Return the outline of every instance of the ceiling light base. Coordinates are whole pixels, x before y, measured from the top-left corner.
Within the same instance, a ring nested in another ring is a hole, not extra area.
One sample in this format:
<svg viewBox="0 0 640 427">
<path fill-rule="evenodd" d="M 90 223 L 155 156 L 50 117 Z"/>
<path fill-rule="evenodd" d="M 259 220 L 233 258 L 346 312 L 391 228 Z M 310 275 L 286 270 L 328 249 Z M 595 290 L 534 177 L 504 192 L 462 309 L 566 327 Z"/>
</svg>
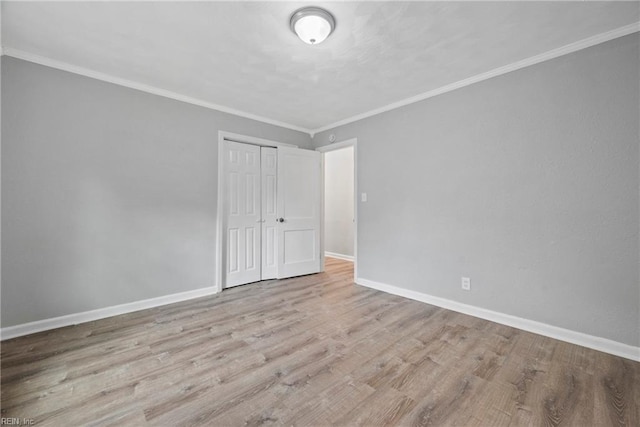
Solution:
<svg viewBox="0 0 640 427">
<path fill-rule="evenodd" d="M 304 7 L 294 12 L 290 20 L 290 28 L 300 39 L 306 43 L 311 45 L 318 44 L 325 40 L 335 29 L 335 19 L 332 14 L 324 9 L 316 7 Z"/>
</svg>

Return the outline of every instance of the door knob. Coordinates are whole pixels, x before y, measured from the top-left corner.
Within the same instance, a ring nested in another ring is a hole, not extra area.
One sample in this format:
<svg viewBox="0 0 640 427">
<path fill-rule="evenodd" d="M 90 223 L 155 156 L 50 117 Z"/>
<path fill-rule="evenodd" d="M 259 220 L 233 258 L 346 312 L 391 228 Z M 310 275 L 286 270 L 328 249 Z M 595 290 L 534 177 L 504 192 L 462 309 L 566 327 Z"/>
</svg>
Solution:
<svg viewBox="0 0 640 427">
<path fill-rule="evenodd" d="M 277 218 L 276 221 L 281 223 L 285 222 L 285 219 L 281 217 L 282 218 Z"/>
</svg>

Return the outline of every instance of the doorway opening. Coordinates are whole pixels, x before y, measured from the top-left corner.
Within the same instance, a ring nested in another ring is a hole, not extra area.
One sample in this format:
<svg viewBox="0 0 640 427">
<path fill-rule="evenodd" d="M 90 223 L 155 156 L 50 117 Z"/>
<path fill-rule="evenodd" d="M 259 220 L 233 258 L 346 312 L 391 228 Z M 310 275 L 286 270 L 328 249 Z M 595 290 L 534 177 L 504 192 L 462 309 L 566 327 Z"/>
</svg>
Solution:
<svg viewBox="0 0 640 427">
<path fill-rule="evenodd" d="M 357 177 L 356 169 L 357 159 L 357 139 L 352 139 L 318 148 L 323 154 L 323 248 L 325 258 L 336 259 L 353 262 L 354 266 L 354 278 L 357 277 Z"/>
</svg>

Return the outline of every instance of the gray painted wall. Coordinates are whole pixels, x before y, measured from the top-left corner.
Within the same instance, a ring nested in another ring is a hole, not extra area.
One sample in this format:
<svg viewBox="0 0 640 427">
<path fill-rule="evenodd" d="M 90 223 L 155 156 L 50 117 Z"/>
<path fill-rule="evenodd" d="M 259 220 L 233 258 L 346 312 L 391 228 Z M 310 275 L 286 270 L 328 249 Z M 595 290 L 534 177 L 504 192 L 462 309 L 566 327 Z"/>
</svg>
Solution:
<svg viewBox="0 0 640 427">
<path fill-rule="evenodd" d="M 305 134 L 218 112 L 11 58 L 2 59 L 2 327 L 212 286 L 215 274 L 215 260 L 218 129 L 311 147 L 310 137 Z"/>
<path fill-rule="evenodd" d="M 354 147 L 349 147 L 324 153 L 325 190 L 324 221 L 325 251 L 353 257 L 354 250 Z"/>
<path fill-rule="evenodd" d="M 326 145 L 330 133 L 336 134 L 338 141 L 358 137 L 358 189 L 368 193 L 368 202 L 359 204 L 358 260 L 359 276 L 372 280 L 633 345 L 640 346 L 639 209 L 640 204 L 639 143 L 639 37 L 637 33 L 347 125 L 315 135 L 314 145 Z M 472 291 L 461 291 L 461 275 L 472 279 Z"/>
</svg>

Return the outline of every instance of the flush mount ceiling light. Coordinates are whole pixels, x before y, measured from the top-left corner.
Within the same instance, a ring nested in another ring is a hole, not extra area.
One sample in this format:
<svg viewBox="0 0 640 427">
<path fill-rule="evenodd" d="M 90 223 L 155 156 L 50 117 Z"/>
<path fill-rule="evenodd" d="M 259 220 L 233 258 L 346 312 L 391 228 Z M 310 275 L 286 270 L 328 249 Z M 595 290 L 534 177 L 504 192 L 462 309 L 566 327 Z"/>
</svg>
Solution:
<svg viewBox="0 0 640 427">
<path fill-rule="evenodd" d="M 301 40 L 308 44 L 318 44 L 325 40 L 335 29 L 335 18 L 327 11 L 317 7 L 303 7 L 292 14 L 290 21 L 290 28 Z"/>
</svg>

